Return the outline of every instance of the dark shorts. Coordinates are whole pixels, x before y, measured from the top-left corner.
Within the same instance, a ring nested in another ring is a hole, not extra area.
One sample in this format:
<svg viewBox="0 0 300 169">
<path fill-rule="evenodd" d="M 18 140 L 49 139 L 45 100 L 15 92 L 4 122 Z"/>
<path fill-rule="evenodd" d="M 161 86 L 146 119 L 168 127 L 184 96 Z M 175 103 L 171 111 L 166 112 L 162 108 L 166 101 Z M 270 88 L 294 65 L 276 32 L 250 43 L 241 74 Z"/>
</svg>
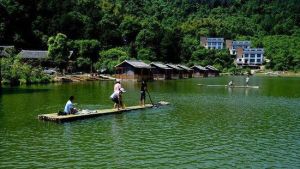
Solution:
<svg viewBox="0 0 300 169">
<path fill-rule="evenodd" d="M 146 92 L 145 91 L 141 91 L 141 95 L 140 100 L 145 100 L 146 98 Z"/>
<path fill-rule="evenodd" d="M 121 107 L 123 104 L 121 100 L 120 102 L 118 98 L 112 98 L 112 101 L 117 104 L 121 103 L 120 104 Z"/>
<path fill-rule="evenodd" d="M 112 101 L 118 104 L 119 104 L 119 99 L 117 98 L 112 98 Z"/>
</svg>

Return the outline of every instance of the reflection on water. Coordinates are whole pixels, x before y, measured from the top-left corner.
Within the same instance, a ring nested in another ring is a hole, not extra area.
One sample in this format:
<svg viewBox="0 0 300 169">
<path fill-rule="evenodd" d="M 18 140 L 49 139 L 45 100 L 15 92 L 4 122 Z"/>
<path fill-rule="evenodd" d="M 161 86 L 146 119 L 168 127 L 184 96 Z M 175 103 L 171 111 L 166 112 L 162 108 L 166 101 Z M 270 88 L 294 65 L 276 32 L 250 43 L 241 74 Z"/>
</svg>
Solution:
<svg viewBox="0 0 300 169">
<path fill-rule="evenodd" d="M 142 110 L 61 124 L 38 121 L 36 118 L 38 114 L 55 112 L 62 108 L 70 95 L 76 96 L 79 108 L 91 109 L 104 108 L 110 108 L 112 103 L 109 97 L 112 91 L 113 82 L 100 82 L 64 84 L 60 85 L 56 84 L 9 89 L 4 89 L 10 91 L 0 96 L 0 168 L 72 168 L 76 165 L 76 168 L 299 168 L 300 134 L 300 89 L 299 85 L 300 79 L 292 78 L 251 77 L 249 85 L 258 85 L 260 89 L 213 87 L 200 86 L 196 84 L 227 84 L 229 79 L 233 79 L 236 85 L 244 84 L 244 77 L 222 78 L 206 78 L 149 82 L 148 84 L 152 99 L 156 102 L 162 100 L 171 102 L 171 106 L 155 109 Z M 138 105 L 139 93 L 139 84 L 132 82 L 123 82 L 123 86 L 127 91 L 124 96 L 126 105 Z"/>
</svg>

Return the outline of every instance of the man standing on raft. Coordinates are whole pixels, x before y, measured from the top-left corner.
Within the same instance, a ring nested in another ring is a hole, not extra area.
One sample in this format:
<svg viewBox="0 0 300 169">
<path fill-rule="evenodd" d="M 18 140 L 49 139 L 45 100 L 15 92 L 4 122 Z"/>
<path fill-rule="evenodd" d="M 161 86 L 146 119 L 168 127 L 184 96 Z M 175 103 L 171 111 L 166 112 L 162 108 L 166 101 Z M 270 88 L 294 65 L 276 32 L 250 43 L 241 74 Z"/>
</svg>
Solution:
<svg viewBox="0 0 300 169">
<path fill-rule="evenodd" d="M 122 88 L 119 90 L 114 92 L 110 97 L 114 103 L 114 108 L 117 108 L 119 111 L 121 107 L 123 110 L 125 107 L 122 100 L 122 95 L 125 91 L 126 92 L 124 88 Z"/>
<path fill-rule="evenodd" d="M 147 85 L 145 81 L 143 79 L 141 86 L 140 95 L 141 93 L 140 100 L 140 104 L 141 106 L 145 106 L 146 93 L 147 89 Z"/>
<path fill-rule="evenodd" d="M 122 87 L 120 81 L 120 79 L 116 79 L 116 81 L 114 87 L 114 92 L 119 91 Z"/>
</svg>

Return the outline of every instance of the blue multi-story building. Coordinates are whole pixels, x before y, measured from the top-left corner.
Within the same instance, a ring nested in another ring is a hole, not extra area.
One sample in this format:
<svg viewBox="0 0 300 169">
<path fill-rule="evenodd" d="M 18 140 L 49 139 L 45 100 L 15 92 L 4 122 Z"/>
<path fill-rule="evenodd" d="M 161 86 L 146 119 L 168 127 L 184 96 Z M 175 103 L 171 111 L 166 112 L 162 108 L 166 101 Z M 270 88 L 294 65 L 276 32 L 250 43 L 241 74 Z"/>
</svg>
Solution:
<svg viewBox="0 0 300 169">
<path fill-rule="evenodd" d="M 200 44 L 206 48 L 207 49 L 223 49 L 224 47 L 224 38 L 213 38 L 201 37 L 200 40 Z"/>
<path fill-rule="evenodd" d="M 242 66 L 259 66 L 263 64 L 264 58 L 264 49 L 262 48 L 254 48 L 244 49 L 240 47 L 239 47 L 236 52 L 237 52 L 236 64 Z"/>
<path fill-rule="evenodd" d="M 238 41 L 226 40 L 226 46 L 229 50 L 231 55 L 236 55 L 236 49 L 241 48 L 246 49 L 250 49 L 251 43 L 251 41 Z"/>
</svg>

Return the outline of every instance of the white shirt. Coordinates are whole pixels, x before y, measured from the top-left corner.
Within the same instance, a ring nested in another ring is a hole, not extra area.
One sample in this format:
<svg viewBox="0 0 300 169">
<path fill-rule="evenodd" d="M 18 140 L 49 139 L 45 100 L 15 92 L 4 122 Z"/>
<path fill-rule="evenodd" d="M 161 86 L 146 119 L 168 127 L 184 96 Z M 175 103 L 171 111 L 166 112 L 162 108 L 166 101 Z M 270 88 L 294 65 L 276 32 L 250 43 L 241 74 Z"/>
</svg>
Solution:
<svg viewBox="0 0 300 169">
<path fill-rule="evenodd" d="M 246 77 L 246 83 L 250 82 L 249 81 L 249 77 Z"/>
<path fill-rule="evenodd" d="M 120 83 L 116 83 L 114 86 L 114 92 L 118 91 L 122 88 Z"/>
<path fill-rule="evenodd" d="M 69 100 L 66 104 L 64 110 L 64 112 L 69 113 L 71 113 L 71 109 L 73 108 L 73 103 Z"/>
<path fill-rule="evenodd" d="M 115 91 L 110 97 L 112 99 L 118 98 L 120 93 L 119 91 Z"/>
</svg>

